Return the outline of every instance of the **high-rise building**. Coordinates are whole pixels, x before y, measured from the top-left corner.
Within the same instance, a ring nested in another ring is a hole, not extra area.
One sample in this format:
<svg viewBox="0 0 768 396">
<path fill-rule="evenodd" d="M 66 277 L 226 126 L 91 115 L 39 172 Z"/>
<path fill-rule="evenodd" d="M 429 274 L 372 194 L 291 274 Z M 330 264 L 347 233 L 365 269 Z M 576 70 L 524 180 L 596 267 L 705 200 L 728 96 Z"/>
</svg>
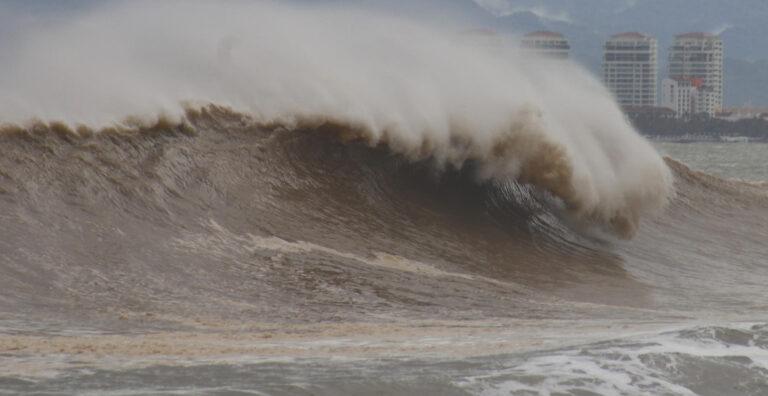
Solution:
<svg viewBox="0 0 768 396">
<path fill-rule="evenodd" d="M 567 39 L 560 33 L 548 31 L 537 31 L 525 35 L 521 42 L 522 47 L 525 49 L 538 54 L 559 59 L 569 58 L 570 46 Z"/>
<path fill-rule="evenodd" d="M 657 102 L 657 43 L 656 39 L 647 35 L 635 32 L 615 34 L 604 44 L 603 69 L 603 78 L 606 85 L 614 94 L 618 102 L 623 106 L 656 106 Z"/>
<path fill-rule="evenodd" d="M 699 96 L 696 113 L 705 113 L 712 115 L 722 110 L 723 104 L 723 43 L 719 36 L 707 33 L 687 33 L 676 36 L 669 53 L 669 78 L 681 84 L 693 83 Z"/>
</svg>

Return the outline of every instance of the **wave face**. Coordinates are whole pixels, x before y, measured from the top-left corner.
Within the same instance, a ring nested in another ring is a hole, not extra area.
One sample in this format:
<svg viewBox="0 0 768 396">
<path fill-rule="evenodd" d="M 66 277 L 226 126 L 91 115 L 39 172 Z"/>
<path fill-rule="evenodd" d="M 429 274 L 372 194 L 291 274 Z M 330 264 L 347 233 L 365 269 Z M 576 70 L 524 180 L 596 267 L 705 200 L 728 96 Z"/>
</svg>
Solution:
<svg viewBox="0 0 768 396">
<path fill-rule="evenodd" d="M 214 106 L 187 113 L 184 123 L 161 122 L 146 128 L 74 131 L 61 124 L 37 124 L 28 128 L 6 127 L 0 134 L 0 210 L 3 226 L 0 231 L 0 350 L 9 351 L 0 365 L 0 386 L 15 393 L 56 391 L 79 393 L 85 389 L 135 391 L 138 377 L 145 393 L 188 392 L 190 386 L 223 391 L 257 389 L 268 394 L 298 393 L 339 394 L 379 388 L 384 393 L 471 394 L 528 394 L 534 389 L 565 394 L 606 393 L 718 394 L 726 388 L 757 395 L 764 389 L 765 326 L 732 326 L 739 321 L 765 322 L 768 191 L 762 184 L 731 181 L 692 171 L 680 163 L 667 159 L 678 192 L 663 216 L 649 219 L 630 242 L 608 238 L 572 221 L 551 193 L 520 182 L 477 178 L 482 166 L 471 160 L 460 169 L 441 168 L 431 160 L 415 161 L 381 146 L 346 140 L 334 124 L 311 129 L 265 128 L 250 117 Z M 204 384 L 188 380 L 189 376 L 227 379 Z M 340 356 L 363 360 L 328 360 Z M 687 327 L 703 321 L 708 327 Z M 417 364 L 420 376 L 410 375 Z"/>
<path fill-rule="evenodd" d="M 223 315 L 235 318 L 249 311 L 263 319 L 297 320 L 327 319 L 328 310 L 343 319 L 368 318 L 394 310 L 418 317 L 463 317 L 552 315 L 579 316 L 583 308 L 598 317 L 622 312 L 566 305 L 556 299 L 658 310 L 661 318 L 696 311 L 748 312 L 766 302 L 760 281 L 765 245 L 766 189 L 760 185 L 728 181 L 689 170 L 686 166 L 668 159 L 678 193 L 664 216 L 651 219 L 631 243 L 620 243 L 573 219 L 551 192 L 515 179 L 484 179 L 482 161 L 467 161 L 462 168 L 443 168 L 432 159 L 417 160 L 393 152 L 389 146 L 348 140 L 349 128 L 330 123 L 296 129 L 274 125 L 268 129 L 248 116 L 218 107 L 187 112 L 184 124 L 165 121 L 138 129 L 72 130 L 61 124 L 37 124 L 28 128 L 8 127 L 0 133 L 5 156 L 0 160 L 5 252 L 1 303 L 12 313 L 23 307 L 59 311 L 76 301 L 83 316 L 106 310 L 146 310 L 167 315 Z"/>
<path fill-rule="evenodd" d="M 0 81 L 4 95 L 0 99 L 0 120 L 17 124 L 39 119 L 101 127 L 129 117 L 143 121 L 161 116 L 178 121 L 185 116 L 184 103 L 224 105 L 247 114 L 263 125 L 283 125 L 293 129 L 315 129 L 325 125 L 343 127 L 349 135 L 373 145 L 386 144 L 392 151 L 415 161 L 430 159 L 443 166 L 461 169 L 468 160 L 478 165 L 478 177 L 502 181 L 516 179 L 553 193 L 577 220 L 604 224 L 626 238 L 635 233 L 640 217 L 665 205 L 671 192 L 669 172 L 651 146 L 632 130 L 609 94 L 594 78 L 574 64 L 536 59 L 514 48 L 481 46 L 474 42 L 477 38 L 440 27 L 360 11 L 298 7 L 261 2 L 252 5 L 166 4 L 132 2 L 122 6 L 106 6 L 62 25 L 36 27 L 20 38 L 3 64 L 5 72 Z"/>
<path fill-rule="evenodd" d="M 266 129 L 245 116 L 213 107 L 189 113 L 185 124 L 163 122 L 140 130 L 73 131 L 60 124 L 5 129 L 0 135 L 4 154 L 0 160 L 0 250 L 0 350 L 9 351 L 0 364 L 0 386 L 15 393 L 59 390 L 75 394 L 87 389 L 134 391 L 139 377 L 145 393 L 188 392 L 191 386 L 215 390 L 258 389 L 268 394 L 339 394 L 379 388 L 384 393 L 527 394 L 533 389 L 577 395 L 587 392 L 714 394 L 738 384 L 739 394 L 759 394 L 764 390 L 765 346 L 750 344 L 750 337 L 766 337 L 762 326 L 743 337 L 732 322 L 765 322 L 768 191 L 763 185 L 722 180 L 668 159 L 678 193 L 663 216 L 646 221 L 633 240 L 622 242 L 595 233 L 572 221 L 551 193 L 516 181 L 477 180 L 481 166 L 471 161 L 460 169 L 440 169 L 432 160 L 414 161 L 386 148 L 346 141 L 324 127 L 318 130 Z M 703 322 L 740 337 L 714 349 L 709 340 L 685 341 L 685 335 L 696 330 L 680 324 Z M 185 380 L 190 376 L 228 379 L 214 384 Z M 340 355 L 362 360 L 355 363 L 330 359 Z M 420 377 L 409 375 L 417 363 Z M 667 326 L 684 329 L 669 335 Z M 644 332 L 644 338 L 622 338 Z"/>
</svg>

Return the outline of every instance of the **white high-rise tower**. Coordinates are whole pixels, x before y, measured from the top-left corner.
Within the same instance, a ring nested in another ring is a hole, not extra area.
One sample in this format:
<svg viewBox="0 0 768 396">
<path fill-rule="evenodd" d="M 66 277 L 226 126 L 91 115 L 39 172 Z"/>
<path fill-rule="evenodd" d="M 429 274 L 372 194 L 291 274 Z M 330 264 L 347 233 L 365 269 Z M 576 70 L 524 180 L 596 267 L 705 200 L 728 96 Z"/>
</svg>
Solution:
<svg viewBox="0 0 768 396">
<path fill-rule="evenodd" d="M 656 39 L 647 35 L 635 32 L 615 34 L 604 44 L 603 68 L 603 78 L 606 85 L 614 94 L 618 102 L 623 106 L 656 106 L 657 102 L 657 43 Z"/>
<path fill-rule="evenodd" d="M 696 113 L 706 113 L 713 115 L 722 110 L 723 104 L 723 43 L 719 36 L 707 33 L 687 33 L 676 36 L 669 53 L 669 78 L 681 84 L 692 84 L 696 86 L 698 95 Z"/>
</svg>

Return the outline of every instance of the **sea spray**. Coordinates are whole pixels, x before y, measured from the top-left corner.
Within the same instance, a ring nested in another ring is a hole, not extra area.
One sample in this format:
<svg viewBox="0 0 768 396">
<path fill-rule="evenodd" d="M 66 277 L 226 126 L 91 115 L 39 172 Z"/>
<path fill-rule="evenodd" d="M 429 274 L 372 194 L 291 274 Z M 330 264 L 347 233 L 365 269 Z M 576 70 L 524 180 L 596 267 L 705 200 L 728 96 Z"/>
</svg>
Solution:
<svg viewBox="0 0 768 396">
<path fill-rule="evenodd" d="M 289 5 L 267 2 L 214 4 L 198 2 L 158 3 L 133 2 L 124 4 L 105 5 L 54 25 L 21 33 L 1 66 L 8 71 L 0 80 L 0 121 L 21 124 L 33 119 L 102 128 L 128 118 L 183 120 L 191 102 L 200 107 L 212 103 L 247 114 L 254 124 L 280 126 L 290 129 L 322 128 L 371 145 L 386 144 L 393 152 L 415 160 L 432 159 L 437 163 L 460 168 L 468 159 L 478 163 L 481 178 L 522 181 L 555 194 L 576 219 L 606 225 L 625 238 L 634 234 L 641 216 L 665 205 L 671 193 L 671 173 L 652 147 L 633 130 L 606 89 L 578 65 L 565 61 L 535 59 L 511 45 L 481 46 L 460 35 L 458 26 L 426 24 L 360 10 Z"/>
</svg>

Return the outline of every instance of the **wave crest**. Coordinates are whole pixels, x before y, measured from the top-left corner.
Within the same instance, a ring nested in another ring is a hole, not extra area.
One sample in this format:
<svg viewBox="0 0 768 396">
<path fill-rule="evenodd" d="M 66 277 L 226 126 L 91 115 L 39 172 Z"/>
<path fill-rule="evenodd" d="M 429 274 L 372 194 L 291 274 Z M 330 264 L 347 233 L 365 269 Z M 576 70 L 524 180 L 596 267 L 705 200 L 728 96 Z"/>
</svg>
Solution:
<svg viewBox="0 0 768 396">
<path fill-rule="evenodd" d="M 32 136 L 51 134 L 67 141 L 87 138 L 97 135 L 154 135 L 166 133 L 195 134 L 202 125 L 214 125 L 218 130 L 234 126 L 273 131 L 279 130 L 327 136 L 346 144 L 362 144 L 373 147 L 380 147 L 411 162 L 429 162 L 438 170 L 465 170 L 469 165 L 477 182 L 505 183 L 509 182 L 532 186 L 555 197 L 567 216 L 576 221 L 600 226 L 624 238 L 629 238 L 636 232 L 641 216 L 665 206 L 671 190 L 670 176 L 665 166 L 659 167 L 654 163 L 647 164 L 645 185 L 629 184 L 631 188 L 613 192 L 612 196 L 600 196 L 593 181 L 577 175 L 573 158 L 568 147 L 551 139 L 541 130 L 540 115 L 532 111 L 520 111 L 505 129 L 499 131 L 488 141 L 474 139 L 471 131 L 465 127 L 451 127 L 445 140 L 428 139 L 435 135 L 425 134 L 422 142 L 407 141 L 402 138 L 404 131 L 393 129 L 375 131 L 366 126 L 324 116 L 293 116 L 282 120 L 260 121 L 252 116 L 221 106 L 209 105 L 202 107 L 186 109 L 185 116 L 178 120 L 165 117 L 146 120 L 131 118 L 107 128 L 95 129 L 82 125 L 71 127 L 64 123 L 35 121 L 25 126 L 7 125 L 0 129 L 0 135 Z"/>
<path fill-rule="evenodd" d="M 510 44 L 487 48 L 456 32 L 456 26 L 435 26 L 359 10 L 308 9 L 266 2 L 243 4 L 186 3 L 168 6 L 143 7 L 141 1 L 104 6 L 59 25 L 43 26 L 16 39 L 14 55 L 0 59 L 0 66 L 11 72 L 0 77 L 0 120 L 19 123 L 32 118 L 63 121 L 69 125 L 85 124 L 96 128 L 133 115 L 135 120 L 164 118 L 182 124 L 190 108 L 204 108 L 210 103 L 227 106 L 248 117 L 248 121 L 260 127 L 329 132 L 344 140 L 359 140 L 371 145 L 382 145 L 412 161 L 429 158 L 441 167 L 461 168 L 467 160 L 479 163 L 478 177 L 485 180 L 519 180 L 557 195 L 570 215 L 581 220 L 607 225 L 622 236 L 632 236 L 641 217 L 663 206 L 671 193 L 671 178 L 661 157 L 630 126 L 608 91 L 592 76 L 574 63 L 534 58 Z M 166 22 L 179 20 L 172 28 Z"/>
</svg>

